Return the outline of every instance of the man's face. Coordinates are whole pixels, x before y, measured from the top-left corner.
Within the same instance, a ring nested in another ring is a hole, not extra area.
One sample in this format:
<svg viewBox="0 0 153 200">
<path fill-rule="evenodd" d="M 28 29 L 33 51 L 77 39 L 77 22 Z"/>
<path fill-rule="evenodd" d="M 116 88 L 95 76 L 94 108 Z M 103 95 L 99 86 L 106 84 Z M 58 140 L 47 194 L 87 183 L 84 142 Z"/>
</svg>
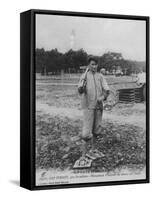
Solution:
<svg viewBox="0 0 153 200">
<path fill-rule="evenodd" d="M 97 71 L 97 63 L 95 61 L 91 60 L 89 64 L 89 67 L 90 71 L 95 72 Z"/>
</svg>

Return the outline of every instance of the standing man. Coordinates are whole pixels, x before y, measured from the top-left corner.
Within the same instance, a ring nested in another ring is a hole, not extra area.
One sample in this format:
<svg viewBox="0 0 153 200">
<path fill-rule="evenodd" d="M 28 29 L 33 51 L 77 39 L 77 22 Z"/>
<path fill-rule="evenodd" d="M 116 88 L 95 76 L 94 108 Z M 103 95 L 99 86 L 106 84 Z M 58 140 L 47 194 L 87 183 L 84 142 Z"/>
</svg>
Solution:
<svg viewBox="0 0 153 200">
<path fill-rule="evenodd" d="M 81 76 L 78 86 L 78 91 L 81 97 L 81 104 L 83 111 L 83 130 L 81 135 L 80 135 L 84 142 L 83 147 L 83 153 L 82 157 L 86 156 L 86 155 L 92 158 L 93 158 L 100 153 L 96 148 L 95 146 L 95 142 L 96 136 L 100 133 L 102 121 L 103 107 L 103 101 L 106 100 L 109 94 L 109 88 L 107 83 L 103 75 L 102 74 L 97 72 L 98 62 L 96 58 L 91 56 L 88 60 L 88 64 L 87 68 L 86 73 Z M 91 141 L 92 145 L 92 146 L 91 150 L 87 153 L 87 147 L 88 141 Z"/>
<path fill-rule="evenodd" d="M 143 97 L 144 103 L 146 100 L 146 73 L 145 72 L 141 70 L 138 74 L 137 77 L 136 82 L 139 86 L 140 87 L 142 88 Z"/>
</svg>

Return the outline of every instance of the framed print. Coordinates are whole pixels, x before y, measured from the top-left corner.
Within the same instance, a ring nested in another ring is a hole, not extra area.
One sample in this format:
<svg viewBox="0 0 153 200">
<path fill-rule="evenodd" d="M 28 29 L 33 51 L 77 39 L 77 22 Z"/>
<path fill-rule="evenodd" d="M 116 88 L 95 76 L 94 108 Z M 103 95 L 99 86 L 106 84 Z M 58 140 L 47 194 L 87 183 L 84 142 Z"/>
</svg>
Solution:
<svg viewBox="0 0 153 200">
<path fill-rule="evenodd" d="M 22 13 L 20 18 L 21 24 L 20 42 L 21 46 L 20 54 L 21 56 L 21 112 L 20 163 L 20 185 L 25 188 L 32 190 L 77 187 L 110 185 L 140 183 L 149 183 L 149 17 L 145 16 L 136 16 L 88 13 L 61 11 L 31 10 Z"/>
</svg>

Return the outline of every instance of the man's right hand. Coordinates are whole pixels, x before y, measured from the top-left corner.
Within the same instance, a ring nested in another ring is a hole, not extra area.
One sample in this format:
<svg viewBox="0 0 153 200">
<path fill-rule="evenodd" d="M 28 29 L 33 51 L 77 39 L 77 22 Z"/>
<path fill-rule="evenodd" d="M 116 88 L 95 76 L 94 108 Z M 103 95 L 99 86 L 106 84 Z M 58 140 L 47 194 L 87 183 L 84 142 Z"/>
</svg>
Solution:
<svg viewBox="0 0 153 200">
<path fill-rule="evenodd" d="M 81 95 L 82 94 L 86 91 L 84 91 L 84 87 L 78 87 L 78 91 Z"/>
</svg>

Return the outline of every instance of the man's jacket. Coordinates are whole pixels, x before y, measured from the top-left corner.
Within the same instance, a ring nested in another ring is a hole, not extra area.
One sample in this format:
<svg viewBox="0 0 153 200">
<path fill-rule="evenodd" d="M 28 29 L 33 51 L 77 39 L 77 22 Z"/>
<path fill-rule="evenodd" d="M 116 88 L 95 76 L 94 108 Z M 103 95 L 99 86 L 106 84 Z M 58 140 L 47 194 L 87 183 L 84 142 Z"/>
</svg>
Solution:
<svg viewBox="0 0 153 200">
<path fill-rule="evenodd" d="M 88 71 L 86 75 L 86 92 L 85 92 L 80 95 L 81 97 L 81 105 L 82 109 L 95 109 L 97 105 L 97 99 L 98 99 L 104 96 L 105 91 L 108 91 L 109 89 L 108 85 L 104 77 L 101 73 L 95 72 L 97 73 L 93 73 L 90 71 Z M 80 79 L 78 86 L 78 90 L 80 86 L 81 88 L 82 79 L 84 79 L 84 74 L 83 74 Z"/>
</svg>

